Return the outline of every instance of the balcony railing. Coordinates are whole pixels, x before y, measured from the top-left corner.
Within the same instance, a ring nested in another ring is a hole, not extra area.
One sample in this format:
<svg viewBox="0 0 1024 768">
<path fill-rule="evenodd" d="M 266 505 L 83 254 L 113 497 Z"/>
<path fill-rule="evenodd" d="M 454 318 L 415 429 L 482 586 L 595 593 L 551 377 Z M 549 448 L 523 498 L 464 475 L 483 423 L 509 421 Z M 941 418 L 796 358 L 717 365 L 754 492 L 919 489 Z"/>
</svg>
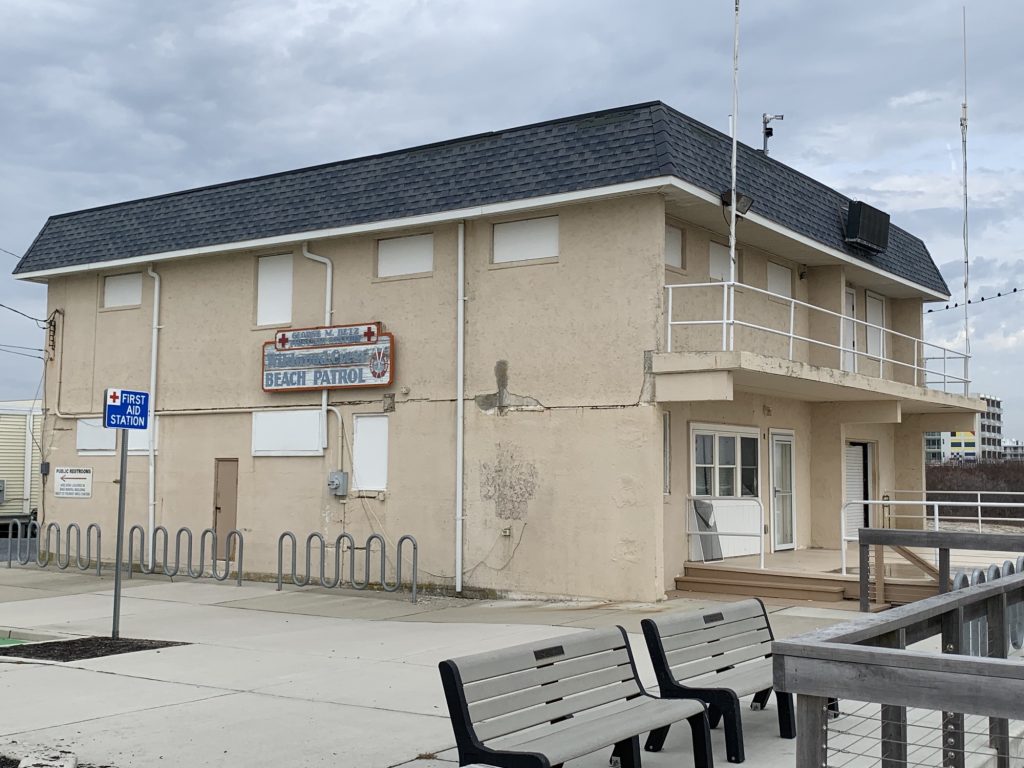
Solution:
<svg viewBox="0 0 1024 768">
<path fill-rule="evenodd" d="M 667 351 L 733 351 L 739 349 L 757 350 L 788 359 L 966 395 L 969 391 L 969 355 L 872 323 L 746 284 L 726 281 L 719 282 L 667 285 Z M 689 332 L 684 335 L 677 331 L 684 326 Z"/>
</svg>

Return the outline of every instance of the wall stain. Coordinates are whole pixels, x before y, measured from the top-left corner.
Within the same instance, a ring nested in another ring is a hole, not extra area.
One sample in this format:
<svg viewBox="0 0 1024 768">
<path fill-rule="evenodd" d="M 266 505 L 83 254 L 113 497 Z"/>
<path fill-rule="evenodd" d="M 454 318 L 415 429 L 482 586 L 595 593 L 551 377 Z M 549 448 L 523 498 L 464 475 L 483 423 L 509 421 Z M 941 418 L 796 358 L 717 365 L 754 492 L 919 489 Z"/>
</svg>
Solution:
<svg viewBox="0 0 1024 768">
<path fill-rule="evenodd" d="M 494 462 L 481 462 L 480 469 L 481 498 L 486 501 L 494 501 L 496 518 L 503 520 L 526 520 L 528 503 L 534 498 L 538 483 L 538 473 L 535 463 L 521 459 L 518 447 L 512 444 L 499 442 L 496 446 L 496 457 Z"/>
<path fill-rule="evenodd" d="M 475 396 L 475 401 L 477 405 L 484 413 L 504 416 L 510 411 L 541 411 L 545 408 L 537 399 L 527 396 L 510 393 L 508 386 L 509 375 L 508 377 L 509 366 L 506 360 L 498 360 L 494 369 L 497 390 L 493 393 Z"/>
</svg>

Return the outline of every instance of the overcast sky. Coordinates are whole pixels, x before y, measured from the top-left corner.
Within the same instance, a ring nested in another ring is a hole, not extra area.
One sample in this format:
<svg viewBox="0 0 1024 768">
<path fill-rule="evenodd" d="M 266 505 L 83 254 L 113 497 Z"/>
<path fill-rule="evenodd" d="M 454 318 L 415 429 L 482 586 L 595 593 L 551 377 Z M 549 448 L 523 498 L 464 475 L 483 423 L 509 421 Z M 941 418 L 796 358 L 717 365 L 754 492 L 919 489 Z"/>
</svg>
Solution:
<svg viewBox="0 0 1024 768">
<path fill-rule="evenodd" d="M 21 255 L 51 214 L 658 98 L 711 125 L 727 131 L 731 99 L 732 4 L 730 0 L 493 0 L 177 0 L 163 4 L 130 0 L 1 0 L 0 22 L 0 247 Z M 810 0 L 744 0 L 741 39 L 740 139 L 759 146 L 761 112 L 785 113 L 770 147 L 773 157 L 891 213 L 893 221 L 924 239 L 958 300 L 962 297 L 960 185 L 961 3 L 938 0 L 866 0 L 855 4 Z M 1018 0 L 968 1 L 972 296 L 1024 286 L 1024 101 L 1024 61 L 1017 51 L 1024 7 Z M 1024 295 L 978 306 L 972 324 L 974 389 L 1004 397 L 1008 437 L 1024 438 L 1024 393 L 1013 383 L 1024 379 Z M 0 399 L 33 396 L 40 382 L 41 361 L 0 352 Z M 0 251 L 0 303 L 43 317 L 45 288 L 8 277 L 17 259 Z M 43 334 L 29 321 L 0 308 L 0 343 L 40 348 Z M 948 310 L 928 318 L 928 339 L 963 348 L 962 313 Z"/>
</svg>

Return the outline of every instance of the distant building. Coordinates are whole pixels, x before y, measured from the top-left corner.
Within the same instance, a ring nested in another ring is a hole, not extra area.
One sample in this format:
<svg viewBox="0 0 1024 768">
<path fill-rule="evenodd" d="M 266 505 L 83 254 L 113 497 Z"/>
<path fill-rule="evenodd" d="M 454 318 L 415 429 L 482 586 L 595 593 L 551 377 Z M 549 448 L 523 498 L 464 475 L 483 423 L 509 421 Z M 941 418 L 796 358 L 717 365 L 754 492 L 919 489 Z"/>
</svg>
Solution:
<svg viewBox="0 0 1024 768">
<path fill-rule="evenodd" d="M 1003 457 L 1004 461 L 1015 461 L 1019 462 L 1024 461 L 1024 442 L 1017 440 L 1004 440 L 1003 445 Z"/>
<path fill-rule="evenodd" d="M 0 524 L 6 519 L 29 516 L 33 509 L 38 509 L 41 497 L 41 478 L 38 471 L 40 462 L 39 447 L 43 422 L 40 401 L 0 401 Z M 6 526 L 1 526 L 0 531 L 6 532 Z"/>
<path fill-rule="evenodd" d="M 984 395 L 976 395 L 983 400 L 986 406 L 986 410 L 980 414 L 980 428 L 978 444 L 979 458 L 984 461 L 1001 461 L 1003 457 L 1002 414 L 1002 402 L 1000 398 Z"/>
<path fill-rule="evenodd" d="M 1002 402 L 1000 398 L 986 395 L 973 395 L 984 402 L 986 410 L 977 416 L 975 430 L 966 432 L 929 432 L 925 434 L 925 458 L 928 463 L 940 463 L 950 461 L 1002 461 L 1006 455 L 1006 444 L 1002 436 Z M 1020 460 L 1024 460 L 1024 454 L 1020 453 Z M 1024 446 L 1020 449 L 1024 453 Z"/>
</svg>

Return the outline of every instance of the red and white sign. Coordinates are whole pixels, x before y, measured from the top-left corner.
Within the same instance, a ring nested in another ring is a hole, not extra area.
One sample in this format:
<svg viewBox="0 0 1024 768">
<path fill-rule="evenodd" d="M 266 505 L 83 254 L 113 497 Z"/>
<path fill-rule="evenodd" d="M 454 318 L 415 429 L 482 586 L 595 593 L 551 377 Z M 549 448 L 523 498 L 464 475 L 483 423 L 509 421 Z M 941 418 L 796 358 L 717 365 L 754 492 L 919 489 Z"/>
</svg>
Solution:
<svg viewBox="0 0 1024 768">
<path fill-rule="evenodd" d="M 377 342 L 381 332 L 381 325 L 378 321 L 360 324 L 306 328 L 283 330 L 276 334 L 274 342 L 275 347 L 278 351 L 344 346 L 359 344 L 371 344 Z"/>
</svg>

